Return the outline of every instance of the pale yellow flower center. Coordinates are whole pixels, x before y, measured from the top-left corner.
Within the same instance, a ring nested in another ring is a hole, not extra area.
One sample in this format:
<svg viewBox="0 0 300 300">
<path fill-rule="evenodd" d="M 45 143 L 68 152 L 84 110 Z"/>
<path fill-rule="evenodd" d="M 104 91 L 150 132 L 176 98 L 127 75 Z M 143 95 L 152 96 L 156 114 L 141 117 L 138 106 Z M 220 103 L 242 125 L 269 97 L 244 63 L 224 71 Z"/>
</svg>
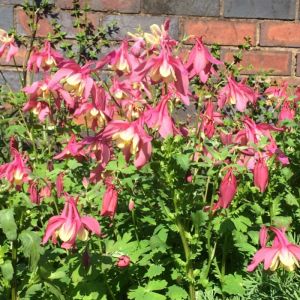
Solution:
<svg viewBox="0 0 300 300">
<path fill-rule="evenodd" d="M 17 186 L 18 185 L 22 184 L 23 175 L 25 175 L 18 169 L 17 169 L 14 174 L 14 182 Z"/>
<path fill-rule="evenodd" d="M 138 149 L 139 137 L 137 134 L 135 134 L 132 128 L 128 128 L 128 129 L 119 133 L 115 133 L 112 137 L 116 142 L 117 148 L 118 146 L 121 150 L 122 149 L 130 147 L 130 153 L 133 154 L 137 153 Z"/>
<path fill-rule="evenodd" d="M 278 267 L 283 267 L 285 270 L 290 271 L 294 271 L 296 267 L 299 267 L 299 263 L 298 262 L 294 255 L 287 249 L 283 249 L 279 251 L 278 251 L 274 257 L 271 264 L 270 269 L 271 271 L 275 271 Z"/>
<path fill-rule="evenodd" d="M 60 239 L 64 242 L 66 242 L 70 240 L 75 233 L 75 225 L 74 223 L 68 224 L 67 222 L 65 223 L 64 223 L 58 231 L 58 235 Z"/>
<path fill-rule="evenodd" d="M 62 84 L 63 84 L 65 90 L 76 96 L 81 97 L 83 93 L 85 85 L 80 74 L 77 73 L 72 75 L 67 77 L 67 78 L 62 80 Z"/>
</svg>

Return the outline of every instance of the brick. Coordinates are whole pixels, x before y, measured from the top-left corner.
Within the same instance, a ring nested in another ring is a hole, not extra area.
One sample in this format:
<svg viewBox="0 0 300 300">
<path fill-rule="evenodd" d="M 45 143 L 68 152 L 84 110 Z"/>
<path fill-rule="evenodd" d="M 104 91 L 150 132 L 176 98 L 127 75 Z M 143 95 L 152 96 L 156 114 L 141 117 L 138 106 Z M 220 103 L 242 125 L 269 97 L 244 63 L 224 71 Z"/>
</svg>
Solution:
<svg viewBox="0 0 300 300">
<path fill-rule="evenodd" d="M 300 53 L 298 53 L 296 57 L 297 64 L 296 65 L 296 75 L 299 76 L 300 76 Z"/>
<path fill-rule="evenodd" d="M 80 30 L 73 27 L 73 19 L 68 11 L 60 11 L 58 15 L 58 19 L 57 20 L 62 26 L 62 31 L 66 32 L 67 33 L 66 37 L 69 38 L 74 38 L 75 36 Z M 100 26 L 101 24 L 101 17 L 99 13 L 93 12 L 89 12 L 87 16 L 88 22 L 92 23 L 92 25 L 96 28 Z"/>
<path fill-rule="evenodd" d="M 159 16 L 151 16 L 129 15 L 106 15 L 103 20 L 103 25 L 106 25 L 112 22 L 116 22 L 119 29 L 118 33 L 113 35 L 113 39 L 119 40 L 124 38 L 127 34 L 127 32 L 135 32 L 137 28 L 141 28 L 144 31 L 148 32 L 150 31 L 149 27 L 153 24 L 157 24 L 159 25 L 163 24 L 166 18 Z M 171 17 L 170 31 L 170 35 L 174 38 L 178 38 L 178 27 L 179 22 L 177 17 Z"/>
<path fill-rule="evenodd" d="M 0 5 L 0 27 L 1 29 L 8 30 L 13 27 L 13 6 L 9 5 Z"/>
<path fill-rule="evenodd" d="M 28 18 L 24 11 L 20 8 L 17 8 L 15 12 L 16 12 L 17 31 L 22 34 L 29 35 L 31 35 L 30 27 L 28 25 Z M 48 35 L 48 33 L 53 33 L 51 24 L 49 20 L 47 19 L 41 19 L 38 24 L 37 37 L 44 37 Z"/>
<path fill-rule="evenodd" d="M 190 35 L 203 36 L 203 40 L 205 43 L 212 44 L 216 43 L 222 45 L 239 45 L 244 43 L 244 37 L 247 36 L 251 37 L 252 44 L 256 44 L 256 23 L 252 22 L 233 21 L 211 20 L 199 20 L 187 19 L 183 21 L 183 33 Z"/>
<path fill-rule="evenodd" d="M 293 86 L 296 87 L 300 86 L 300 79 L 299 77 L 289 76 L 290 77 L 284 76 L 272 76 L 268 78 L 272 81 L 270 82 L 277 82 L 275 83 L 280 84 L 284 82 L 287 82 L 288 84 Z"/>
<path fill-rule="evenodd" d="M 141 4 L 140 3 L 141 0 L 92 0 L 88 1 L 88 3 L 89 7 L 90 5 L 91 10 L 100 11 L 113 11 L 125 13 L 139 13 Z M 73 7 L 72 2 L 73 1 L 67 0 L 58 0 L 55 4 L 59 7 L 65 9 L 70 9 Z M 80 0 L 80 4 L 83 8 L 86 1 L 84 0 Z"/>
<path fill-rule="evenodd" d="M 182 15 L 205 16 L 218 16 L 220 8 L 219 0 L 209 0 L 211 1 L 203 0 L 183 0 L 185 1 L 179 0 L 144 0 L 143 9 L 145 13 L 158 14 L 171 14 Z"/>
<path fill-rule="evenodd" d="M 264 19 L 284 19 L 289 20 L 295 18 L 295 12 L 296 0 L 224 0 L 224 16 L 228 17 Z"/>
<path fill-rule="evenodd" d="M 21 47 L 15 56 L 16 65 L 19 66 L 23 66 L 23 62 L 26 52 L 26 51 L 25 47 Z M 4 52 L 4 54 L 0 59 L 0 65 L 3 65 L 14 66 L 14 62 L 13 59 L 9 62 L 8 63 L 5 61 L 6 57 L 6 52 Z"/>
<path fill-rule="evenodd" d="M 292 47 L 300 47 L 300 34 L 299 36 L 300 28 L 300 23 L 278 22 L 265 22 L 261 24 L 260 45 L 265 46 L 276 46 L 285 47 L 283 46 Z"/>
<path fill-rule="evenodd" d="M 254 67 L 250 70 L 244 70 L 241 74 L 254 74 L 260 71 L 268 71 L 273 70 L 272 75 L 291 75 L 291 53 L 286 51 L 279 51 L 257 50 L 251 50 L 243 53 L 243 58 L 240 66 L 247 67 L 251 65 Z M 224 61 L 231 62 L 233 58 L 233 51 L 227 50 L 222 50 L 222 60 Z"/>
<path fill-rule="evenodd" d="M 10 87 L 13 91 L 18 91 L 21 87 L 21 85 L 18 74 L 16 71 L 5 70 L 1 70 L 1 71 L 4 76 Z M 5 82 L 2 76 L 0 76 L 0 85 L 5 85 Z"/>
<path fill-rule="evenodd" d="M 1 0 L 1 4 L 12 4 L 10 5 L 23 4 L 24 2 L 24 0 Z"/>
<path fill-rule="evenodd" d="M 73 19 L 69 11 L 61 11 L 57 14 L 56 21 L 62 25 L 62 31 L 67 32 L 66 38 L 74 38 L 76 34 L 79 30 L 73 27 Z M 30 29 L 28 25 L 28 18 L 24 12 L 19 7 L 16 11 L 17 25 L 17 29 L 20 34 L 30 35 Z M 39 22 L 37 34 L 38 37 L 47 37 L 48 33 L 52 33 L 53 31 L 51 23 L 51 18 L 47 19 L 41 19 Z M 99 13 L 93 12 L 88 12 L 88 21 L 92 23 L 94 27 L 99 27 L 101 24 L 101 17 Z"/>
</svg>

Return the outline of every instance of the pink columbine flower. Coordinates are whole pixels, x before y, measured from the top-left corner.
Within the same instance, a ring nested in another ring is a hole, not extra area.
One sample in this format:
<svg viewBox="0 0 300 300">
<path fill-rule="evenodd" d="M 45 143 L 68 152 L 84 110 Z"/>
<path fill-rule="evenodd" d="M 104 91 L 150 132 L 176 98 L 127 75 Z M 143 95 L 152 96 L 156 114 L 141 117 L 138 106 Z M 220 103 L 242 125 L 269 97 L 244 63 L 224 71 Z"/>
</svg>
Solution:
<svg viewBox="0 0 300 300">
<path fill-rule="evenodd" d="M 189 77 L 192 78 L 196 75 L 198 75 L 200 79 L 203 83 L 206 83 L 210 74 L 214 73 L 214 71 L 213 64 L 217 65 L 222 64 L 222 62 L 213 57 L 211 53 L 209 51 L 204 45 L 202 41 L 202 38 L 196 38 L 196 43 L 189 55 L 188 60 L 185 66 L 187 70 L 189 73 Z"/>
<path fill-rule="evenodd" d="M 8 62 L 15 56 L 18 51 L 18 47 L 17 47 L 13 36 L 9 36 L 7 32 L 1 29 L 0 30 L 0 43 L 2 43 L 2 45 L 0 48 L 0 56 L 1 58 L 3 54 L 6 49 L 8 49 L 6 57 L 6 62 Z"/>
<path fill-rule="evenodd" d="M 119 257 L 117 262 L 116 265 L 120 268 L 125 268 L 129 266 L 130 264 L 130 257 L 127 256 L 127 255 L 123 255 Z"/>
<path fill-rule="evenodd" d="M 49 104 L 52 95 L 56 99 L 55 103 L 57 108 L 60 108 L 60 103 L 56 101 L 58 101 L 58 96 L 59 96 L 58 92 L 59 86 L 55 85 L 50 88 L 49 83 L 50 79 L 46 77 L 44 80 L 33 82 L 32 86 L 26 86 L 23 90 L 28 96 L 28 100 L 23 107 L 23 111 L 26 112 L 31 111 L 35 116 L 36 114 L 42 123 L 48 116 L 51 116 L 51 110 Z"/>
<path fill-rule="evenodd" d="M 202 121 L 200 127 L 200 129 L 205 135 L 209 139 L 213 137 L 215 131 L 214 120 L 214 110 L 213 103 L 210 101 L 208 101 L 206 105 L 206 107 L 205 111 L 202 116 Z"/>
<path fill-rule="evenodd" d="M 120 75 L 124 73 L 127 74 L 131 73 L 134 68 L 138 65 L 138 61 L 137 58 L 128 51 L 128 41 L 124 40 L 118 49 L 114 51 L 114 55 L 111 56 L 110 65 L 112 69 L 120 73 Z"/>
<path fill-rule="evenodd" d="M 51 238 L 53 244 L 57 244 L 57 236 L 63 242 L 61 246 L 63 248 L 68 249 L 72 248 L 75 244 L 77 237 L 79 240 L 86 241 L 89 235 L 89 231 L 99 236 L 101 232 L 99 223 L 95 218 L 87 216 L 82 217 L 80 216 L 76 206 L 77 200 L 70 196 L 71 195 L 66 195 L 66 199 L 64 208 L 61 215 L 51 217 L 47 225 L 45 233 L 42 242 L 44 244 Z"/>
<path fill-rule="evenodd" d="M 101 216 L 108 216 L 112 219 L 114 216 L 115 215 L 118 201 L 118 193 L 114 185 L 108 182 L 106 184 L 106 190 L 103 197 L 101 212 Z"/>
<path fill-rule="evenodd" d="M 262 157 L 260 157 L 256 162 L 253 170 L 254 182 L 255 186 L 259 188 L 260 192 L 262 192 L 263 193 L 265 191 L 268 184 L 268 168 L 266 164 L 265 159 Z"/>
<path fill-rule="evenodd" d="M 137 120 L 132 122 L 120 121 L 113 121 L 108 124 L 105 129 L 103 133 L 103 137 L 111 137 L 115 141 L 118 148 L 122 149 L 126 160 L 129 161 L 132 154 L 134 157 L 134 163 L 137 168 L 140 168 L 146 164 L 150 158 L 152 150 L 152 146 L 151 143 L 152 137 L 147 134 L 143 127 L 144 120 L 141 117 Z"/>
<path fill-rule="evenodd" d="M 149 128 L 156 129 L 158 129 L 158 131 L 162 138 L 165 138 L 170 135 L 173 136 L 181 133 L 180 132 L 174 125 L 174 121 L 172 118 L 169 113 L 168 106 L 169 101 L 170 97 L 169 95 L 165 95 L 155 108 L 148 109 L 144 114 L 145 122 Z"/>
<path fill-rule="evenodd" d="M 90 95 L 95 84 L 93 79 L 90 76 L 91 71 L 90 64 L 87 64 L 82 67 L 77 64 L 73 61 L 69 61 L 62 65 L 60 69 L 56 72 L 50 81 L 48 85 L 50 89 L 59 84 L 61 85 L 59 92 L 62 97 L 69 106 L 69 107 L 74 108 L 76 99 L 80 98 L 86 101 Z"/>
<path fill-rule="evenodd" d="M 220 91 L 218 97 L 218 106 L 222 109 L 225 105 L 226 104 L 230 104 L 235 105 L 237 110 L 241 112 L 244 112 L 247 106 L 248 102 L 255 104 L 258 97 L 258 94 L 254 91 L 242 81 L 240 82 L 236 82 L 231 76 L 230 78 L 229 76 L 227 85 L 224 86 Z"/>
<path fill-rule="evenodd" d="M 275 100 L 276 105 L 276 109 L 278 109 L 281 103 L 288 98 L 287 90 L 288 86 L 288 84 L 287 82 L 283 82 L 280 86 L 272 86 L 266 89 L 264 93 L 266 94 L 268 98 L 267 103 L 271 100 Z"/>
<path fill-rule="evenodd" d="M 56 189 L 57 197 L 61 197 L 63 195 L 64 189 L 64 185 L 63 181 L 64 177 L 64 173 L 62 172 L 60 172 L 56 179 Z"/>
<path fill-rule="evenodd" d="M 214 205 L 213 210 L 214 210 L 221 208 L 227 208 L 233 199 L 237 191 L 237 181 L 232 169 L 231 170 L 231 167 L 222 180 L 219 190 L 219 198 L 218 202 Z"/>
<path fill-rule="evenodd" d="M 220 133 L 220 138 L 223 145 L 229 145 L 233 143 L 233 134 L 231 133 L 226 133 L 222 131 Z"/>
<path fill-rule="evenodd" d="M 59 65 L 64 59 L 62 55 L 58 52 L 53 49 L 49 41 L 45 41 L 43 49 L 39 51 L 40 50 L 34 49 L 34 50 L 28 61 L 27 70 L 32 70 L 36 73 L 37 71 L 42 70 L 46 71 L 52 67 Z"/>
<path fill-rule="evenodd" d="M 44 122 L 47 117 L 48 116 L 49 116 L 51 112 L 48 103 L 44 101 L 40 101 L 30 100 L 24 105 L 23 110 L 25 112 L 32 111 L 33 114 L 38 116 L 38 119 L 41 121 L 39 122 Z"/>
<path fill-rule="evenodd" d="M 138 42 L 144 46 L 140 40 L 142 40 L 145 44 L 145 41 L 150 48 L 150 51 L 152 51 L 158 47 L 161 43 L 165 43 L 171 46 L 175 46 L 179 43 L 171 38 L 169 34 L 170 23 L 170 19 L 166 19 L 163 25 L 160 26 L 156 24 L 151 24 L 150 29 L 151 33 L 133 34 L 129 32 L 128 31 L 128 35 L 132 38 L 137 42 Z M 133 48 L 135 45 L 134 43 Z"/>
<path fill-rule="evenodd" d="M 18 189 L 24 183 L 29 181 L 30 178 L 29 175 L 30 170 L 27 168 L 26 163 L 27 159 L 24 159 L 24 158 L 15 148 L 11 148 L 11 156 L 15 159 L 9 163 L 4 164 L 0 166 L 0 179 L 4 178 L 12 184 L 10 185 L 15 185 Z"/>
<path fill-rule="evenodd" d="M 81 104 L 78 109 L 74 112 L 73 116 L 74 118 L 74 122 L 79 125 L 85 125 L 95 131 L 98 128 L 104 128 L 107 122 L 107 119 L 105 114 L 103 110 L 100 109 L 91 103 L 85 103 Z"/>
<path fill-rule="evenodd" d="M 255 270 L 258 265 L 262 262 L 264 262 L 264 270 L 270 269 L 271 271 L 275 271 L 278 267 L 282 267 L 288 271 L 293 271 L 297 265 L 299 268 L 300 252 L 300 248 L 298 245 L 290 243 L 286 237 L 284 228 L 279 229 L 274 227 L 268 228 L 275 233 L 275 237 L 271 247 L 266 246 L 268 239 L 268 230 L 264 225 L 260 231 L 260 241 L 261 249 L 258 250 L 254 256 L 251 263 L 247 268 L 247 271 L 251 272 Z"/>
<path fill-rule="evenodd" d="M 57 159 L 63 159 L 71 157 L 76 157 L 74 158 L 80 159 L 84 157 L 84 153 L 82 149 L 83 148 L 83 144 L 76 141 L 76 137 L 73 133 L 67 145 L 63 150 L 63 151 L 52 158 Z"/>
<path fill-rule="evenodd" d="M 288 101 L 284 101 L 282 106 L 278 117 L 278 121 L 281 122 L 284 120 L 294 120 L 296 112 L 295 113 L 294 103 Z"/>
<path fill-rule="evenodd" d="M 129 211 L 133 211 L 135 207 L 135 203 L 131 198 L 128 205 L 128 207 Z"/>
<path fill-rule="evenodd" d="M 36 204 L 40 204 L 40 198 L 37 186 L 37 182 L 32 180 L 29 183 L 28 191 L 29 195 L 29 197 L 32 203 Z"/>
<path fill-rule="evenodd" d="M 186 105 L 189 105 L 188 93 L 189 81 L 188 77 L 188 73 L 180 59 L 180 58 L 173 56 L 167 46 L 163 46 L 158 56 L 153 56 L 149 59 L 143 62 L 134 70 L 135 74 L 133 76 L 132 81 L 140 81 L 147 75 L 149 75 L 152 81 L 155 83 L 163 81 L 167 84 L 173 83 L 177 91 L 181 96 L 181 98 Z"/>
</svg>

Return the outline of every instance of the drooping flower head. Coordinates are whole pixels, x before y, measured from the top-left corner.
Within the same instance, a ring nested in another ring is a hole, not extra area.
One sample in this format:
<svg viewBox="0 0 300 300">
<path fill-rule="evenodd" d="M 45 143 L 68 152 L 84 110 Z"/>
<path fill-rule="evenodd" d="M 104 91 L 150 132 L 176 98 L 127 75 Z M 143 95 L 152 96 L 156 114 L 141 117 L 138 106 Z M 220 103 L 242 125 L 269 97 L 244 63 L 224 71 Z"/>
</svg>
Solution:
<svg viewBox="0 0 300 300">
<path fill-rule="evenodd" d="M 120 268 L 125 268 L 129 266 L 130 264 L 130 257 L 126 255 L 123 255 L 119 257 L 117 262 L 116 265 Z"/>
<path fill-rule="evenodd" d="M 268 183 L 268 168 L 266 164 L 265 159 L 262 157 L 260 157 L 256 162 L 253 171 L 254 183 L 256 187 L 258 187 L 261 193 L 262 191 L 262 193 L 266 190 Z"/>
<path fill-rule="evenodd" d="M 189 84 L 188 73 L 179 57 L 173 56 L 168 46 L 162 44 L 162 48 L 157 56 L 152 56 L 148 59 L 144 60 L 134 71 L 132 78 L 132 80 L 138 82 L 142 80 L 145 76 L 149 76 L 153 83 L 163 82 L 167 84 L 168 87 L 171 82 L 173 84 L 177 92 L 180 96 L 184 103 L 184 104 L 189 105 L 189 100 L 188 95 L 189 93 L 188 88 Z"/>
<path fill-rule="evenodd" d="M 83 148 L 83 144 L 79 142 L 76 141 L 76 137 L 73 133 L 67 145 L 63 150 L 63 151 L 55 156 L 54 155 L 54 159 L 63 159 L 71 157 L 76 157 L 74 158 L 80 159 L 84 157 L 84 153 L 82 149 Z"/>
<path fill-rule="evenodd" d="M 262 262 L 264 263 L 264 270 L 270 269 L 271 271 L 275 271 L 279 267 L 281 267 L 288 271 L 293 271 L 297 267 L 299 267 L 300 253 L 300 246 L 290 243 L 286 237 L 284 228 L 279 229 L 274 227 L 270 227 L 269 229 L 274 232 L 275 236 L 272 246 L 267 246 L 268 236 L 268 230 L 264 225 L 260 231 L 260 241 L 261 249 L 258 250 L 254 256 L 251 263 L 247 268 L 248 271 L 251 272 L 255 270 L 258 265 Z"/>
<path fill-rule="evenodd" d="M 152 137 L 147 134 L 143 127 L 144 120 L 141 117 L 137 120 L 132 122 L 120 121 L 113 121 L 108 124 L 105 129 L 103 133 L 103 137 L 107 138 L 111 137 L 115 142 L 117 147 L 123 150 L 124 157 L 128 162 L 132 154 L 134 157 L 134 163 L 137 168 L 140 168 L 146 164 L 150 158 L 152 150 L 152 146 L 151 143 Z"/>
<path fill-rule="evenodd" d="M 255 104 L 258 97 L 258 94 L 243 82 L 244 81 L 239 82 L 235 81 L 231 76 L 230 78 L 229 76 L 227 85 L 224 86 L 220 91 L 218 97 L 218 105 L 221 109 L 227 104 L 235 105 L 236 109 L 241 112 L 244 112 L 249 102 L 253 104 Z"/>
<path fill-rule="evenodd" d="M 229 169 L 229 170 L 226 174 L 222 180 L 219 190 L 219 198 L 218 202 L 214 205 L 213 210 L 219 209 L 220 208 L 224 208 L 224 209 L 228 207 L 233 199 L 237 191 L 237 181 L 232 169 Z"/>
<path fill-rule="evenodd" d="M 293 102 L 288 101 L 284 101 L 281 108 L 278 118 L 279 123 L 280 123 L 284 120 L 294 120 L 296 112 L 295 110 L 295 106 Z"/>
<path fill-rule="evenodd" d="M 71 195 L 66 195 L 65 205 L 61 215 L 51 217 L 48 222 L 44 236 L 42 242 L 44 245 L 51 238 L 52 243 L 56 245 L 58 236 L 62 243 L 61 248 L 69 249 L 73 247 L 76 242 L 76 238 L 83 241 L 87 240 L 89 235 L 89 231 L 94 234 L 100 236 L 100 226 L 98 222 L 95 218 L 87 216 L 81 217 L 76 207 L 77 199 L 75 200 Z"/>
<path fill-rule="evenodd" d="M 93 88 L 95 84 L 94 81 L 90 75 L 91 71 L 89 63 L 81 67 L 73 61 L 68 61 L 62 65 L 60 69 L 55 73 L 50 81 L 48 87 L 51 89 L 59 83 L 61 87 L 59 90 L 60 95 L 65 101 L 69 107 L 74 108 L 76 103 L 77 99 L 87 100 L 91 94 Z"/>
<path fill-rule="evenodd" d="M 64 60 L 63 56 L 58 52 L 53 49 L 49 41 L 45 41 L 43 49 L 39 50 L 35 49 L 34 50 L 30 57 L 28 61 L 27 69 L 29 70 L 33 70 L 35 72 L 42 70 L 46 71 L 51 68 L 58 65 Z"/>
<path fill-rule="evenodd" d="M 1 47 L 0 48 L 0 56 L 1 58 L 4 53 L 6 49 L 7 51 L 6 58 L 6 62 L 8 62 L 17 54 L 18 50 L 18 48 L 16 44 L 13 36 L 9 36 L 7 32 L 1 29 L 0 30 L 0 43 L 2 43 Z"/>
<path fill-rule="evenodd" d="M 213 57 L 211 53 L 209 51 L 204 45 L 201 38 L 196 38 L 196 43 L 189 55 L 188 60 L 185 66 L 189 73 L 189 77 L 192 78 L 196 75 L 198 75 L 200 79 L 203 83 L 206 83 L 210 75 L 211 74 L 215 72 L 212 64 L 217 65 L 222 64 L 222 62 Z"/>
<path fill-rule="evenodd" d="M 272 86 L 268 88 L 264 91 L 264 94 L 267 95 L 267 105 L 269 101 L 270 103 L 274 102 L 277 109 L 279 107 L 282 102 L 288 98 L 288 94 L 287 91 L 288 87 L 288 83 L 284 81 L 280 86 Z"/>
<path fill-rule="evenodd" d="M 145 122 L 149 128 L 158 129 L 158 131 L 161 136 L 161 137 L 165 138 L 170 135 L 173 136 L 179 134 L 180 134 L 180 132 L 175 126 L 173 118 L 171 117 L 169 112 L 168 105 L 170 99 L 170 95 L 165 95 L 157 105 L 156 107 L 148 109 L 144 114 Z"/>
<path fill-rule="evenodd" d="M 118 193 L 113 184 L 109 182 L 107 182 L 106 185 L 106 190 L 103 197 L 101 212 L 101 216 L 108 216 L 112 219 L 114 216 L 115 215 L 118 201 Z"/>
<path fill-rule="evenodd" d="M 9 163 L 5 163 L 7 164 L 0 165 L 0 179 L 4 178 L 12 184 L 10 185 L 15 185 L 16 187 L 20 187 L 23 183 L 28 182 L 30 178 L 29 175 L 30 171 L 26 164 L 27 159 L 24 158 L 16 149 L 11 147 L 11 156 L 15 159 Z"/>
</svg>

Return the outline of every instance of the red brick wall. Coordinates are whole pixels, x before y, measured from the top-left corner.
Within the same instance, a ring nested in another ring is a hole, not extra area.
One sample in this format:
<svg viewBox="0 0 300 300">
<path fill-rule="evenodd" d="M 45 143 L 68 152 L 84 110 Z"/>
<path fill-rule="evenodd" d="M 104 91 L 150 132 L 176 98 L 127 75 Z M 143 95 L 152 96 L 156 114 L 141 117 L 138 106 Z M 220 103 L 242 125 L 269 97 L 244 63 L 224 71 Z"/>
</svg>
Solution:
<svg viewBox="0 0 300 300">
<path fill-rule="evenodd" d="M 274 70 L 274 78 L 281 79 L 286 79 L 296 84 L 300 83 L 300 34 L 299 11 L 300 0 L 86 0 L 91 7 L 90 18 L 94 24 L 106 24 L 113 20 L 117 21 L 120 28 L 120 33 L 112 38 L 119 41 L 128 31 L 132 31 L 140 25 L 145 31 L 153 23 L 162 23 L 167 16 L 171 19 L 171 32 L 174 38 L 179 38 L 186 34 L 202 35 L 206 44 L 217 43 L 221 45 L 222 59 L 230 61 L 233 53 L 243 41 L 244 36 L 250 36 L 252 43 L 250 52 L 245 53 L 242 65 L 253 65 L 253 69 L 244 72 L 248 74 L 262 70 Z M 0 0 L 0 28 L 7 29 L 12 26 L 16 27 L 19 32 L 28 33 L 27 18 L 18 5 L 22 3 L 22 0 Z M 63 26 L 63 30 L 68 33 L 67 37 L 73 39 L 75 32 L 71 26 L 70 9 L 72 5 L 72 0 L 58 0 L 54 3 L 59 7 L 59 19 Z M 37 36 L 44 36 L 51 30 L 50 19 L 41 20 Z M 4 59 L 0 59 L 0 69 L 5 72 L 12 70 L 12 66 L 5 65 Z M 15 59 L 21 65 L 22 53 Z"/>
</svg>

